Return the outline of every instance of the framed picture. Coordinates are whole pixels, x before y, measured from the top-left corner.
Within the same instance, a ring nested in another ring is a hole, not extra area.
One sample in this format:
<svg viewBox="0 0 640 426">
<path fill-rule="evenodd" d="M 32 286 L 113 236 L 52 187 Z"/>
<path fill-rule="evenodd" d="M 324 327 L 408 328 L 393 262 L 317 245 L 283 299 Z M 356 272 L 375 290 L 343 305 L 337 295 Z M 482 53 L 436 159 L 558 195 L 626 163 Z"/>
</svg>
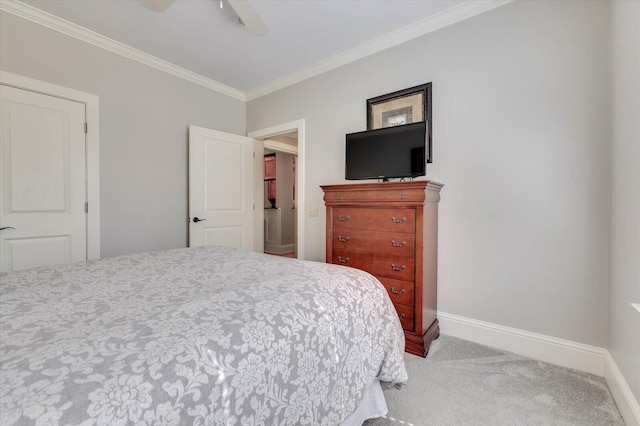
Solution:
<svg viewBox="0 0 640 426">
<path fill-rule="evenodd" d="M 421 85 L 373 98 L 367 100 L 367 130 L 371 130 L 424 121 L 431 122 L 431 83 Z"/>
<path fill-rule="evenodd" d="M 428 150 L 427 162 L 432 163 L 432 157 L 431 149 L 432 141 L 432 83 L 428 83 L 373 98 L 367 100 L 367 130 L 372 130 L 408 124 L 426 121 L 427 136 L 426 146 Z"/>
</svg>

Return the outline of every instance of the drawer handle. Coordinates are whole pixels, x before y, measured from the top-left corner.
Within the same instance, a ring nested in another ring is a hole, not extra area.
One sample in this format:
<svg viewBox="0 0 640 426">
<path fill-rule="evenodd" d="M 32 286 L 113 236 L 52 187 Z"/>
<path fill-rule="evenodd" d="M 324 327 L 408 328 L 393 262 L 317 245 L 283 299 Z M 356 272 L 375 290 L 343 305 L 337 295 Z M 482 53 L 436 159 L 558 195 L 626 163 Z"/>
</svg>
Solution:
<svg viewBox="0 0 640 426">
<path fill-rule="evenodd" d="M 338 215 L 338 219 L 341 221 L 348 221 L 350 217 L 349 216 L 348 214 L 346 217 L 341 216 L 343 215 Z"/>
<path fill-rule="evenodd" d="M 341 263 L 346 263 L 350 261 L 349 257 L 344 258 L 344 259 L 340 256 L 338 256 L 338 261 Z"/>
<path fill-rule="evenodd" d="M 406 245 L 406 241 L 403 241 L 403 242 L 399 244 L 394 240 L 392 240 L 391 243 L 394 247 L 400 248 L 405 246 Z"/>
<path fill-rule="evenodd" d="M 403 218 L 399 220 L 394 216 L 390 219 L 395 223 L 396 223 L 400 224 L 405 222 L 406 221 L 406 217 L 401 217 Z"/>
<path fill-rule="evenodd" d="M 391 287 L 390 291 L 394 294 L 400 295 L 405 293 L 405 289 L 403 287 L 403 289 L 399 291 L 397 290 L 393 287 Z"/>
<path fill-rule="evenodd" d="M 401 313 L 399 316 L 400 321 L 401 320 L 405 318 L 406 316 L 406 314 L 405 313 Z"/>
<path fill-rule="evenodd" d="M 406 269 L 406 267 L 407 266 L 403 265 L 400 267 L 396 267 L 395 264 L 391 264 L 391 268 L 395 271 L 399 271 L 398 272 L 402 271 Z"/>
<path fill-rule="evenodd" d="M 350 239 L 350 237 L 348 236 L 344 237 L 340 236 L 338 236 L 338 240 L 341 242 L 345 243 L 349 241 Z"/>
</svg>

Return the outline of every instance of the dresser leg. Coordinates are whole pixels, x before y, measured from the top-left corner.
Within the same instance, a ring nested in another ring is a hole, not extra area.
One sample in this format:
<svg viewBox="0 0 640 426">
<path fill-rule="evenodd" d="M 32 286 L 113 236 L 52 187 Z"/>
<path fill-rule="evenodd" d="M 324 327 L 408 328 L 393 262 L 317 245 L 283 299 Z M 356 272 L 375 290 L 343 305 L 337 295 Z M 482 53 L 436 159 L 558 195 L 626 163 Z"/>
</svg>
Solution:
<svg viewBox="0 0 640 426">
<path fill-rule="evenodd" d="M 439 323 L 437 319 L 436 319 L 422 336 L 405 332 L 405 351 L 409 353 L 423 357 L 426 357 L 432 341 L 438 338 L 440 334 Z"/>
<path fill-rule="evenodd" d="M 433 340 L 438 339 L 440 335 L 439 322 L 437 318 L 427 330 L 424 335 L 424 339 L 425 357 L 427 353 Z"/>
</svg>

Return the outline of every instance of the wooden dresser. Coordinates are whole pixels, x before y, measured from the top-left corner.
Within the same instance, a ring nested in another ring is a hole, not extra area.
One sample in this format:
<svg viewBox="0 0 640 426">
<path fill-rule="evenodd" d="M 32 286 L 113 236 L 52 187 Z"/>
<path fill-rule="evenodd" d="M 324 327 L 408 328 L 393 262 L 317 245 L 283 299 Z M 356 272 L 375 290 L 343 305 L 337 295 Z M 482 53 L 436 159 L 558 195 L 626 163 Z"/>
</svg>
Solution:
<svg viewBox="0 0 640 426">
<path fill-rule="evenodd" d="M 364 270 L 374 275 L 384 284 L 396 309 L 405 332 L 406 351 L 425 357 L 432 340 L 439 336 L 439 327 L 437 317 L 437 235 L 439 194 L 443 185 L 427 180 L 391 183 L 346 184 L 322 186 L 326 208 L 326 261 Z"/>
</svg>

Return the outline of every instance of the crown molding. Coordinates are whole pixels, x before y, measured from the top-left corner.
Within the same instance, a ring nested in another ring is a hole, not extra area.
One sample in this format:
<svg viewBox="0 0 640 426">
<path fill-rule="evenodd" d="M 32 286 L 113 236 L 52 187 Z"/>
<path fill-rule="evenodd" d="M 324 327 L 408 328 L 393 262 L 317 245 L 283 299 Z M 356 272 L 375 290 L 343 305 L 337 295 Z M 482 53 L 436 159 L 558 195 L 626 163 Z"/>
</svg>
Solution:
<svg viewBox="0 0 640 426">
<path fill-rule="evenodd" d="M 83 41 L 167 73 L 241 101 L 246 101 L 246 97 L 244 92 L 221 83 L 134 48 L 51 14 L 29 5 L 16 0 L 1 0 L 0 5 L 1 10 Z"/>
<path fill-rule="evenodd" d="M 7 12 L 54 30 L 175 76 L 236 99 L 246 102 L 274 92 L 373 54 L 432 32 L 493 9 L 510 3 L 515 0 L 469 0 L 451 9 L 446 10 L 437 15 L 426 18 L 348 50 L 247 92 L 236 89 L 119 42 L 17 0 L 0 0 L 0 10 Z"/>
<path fill-rule="evenodd" d="M 444 11 L 434 16 L 426 18 L 338 54 L 330 57 L 322 61 L 273 81 L 250 91 L 246 92 L 247 101 L 253 100 L 329 71 L 373 54 L 419 37 L 493 9 L 510 3 L 515 0 L 469 0 L 453 8 Z"/>
</svg>

